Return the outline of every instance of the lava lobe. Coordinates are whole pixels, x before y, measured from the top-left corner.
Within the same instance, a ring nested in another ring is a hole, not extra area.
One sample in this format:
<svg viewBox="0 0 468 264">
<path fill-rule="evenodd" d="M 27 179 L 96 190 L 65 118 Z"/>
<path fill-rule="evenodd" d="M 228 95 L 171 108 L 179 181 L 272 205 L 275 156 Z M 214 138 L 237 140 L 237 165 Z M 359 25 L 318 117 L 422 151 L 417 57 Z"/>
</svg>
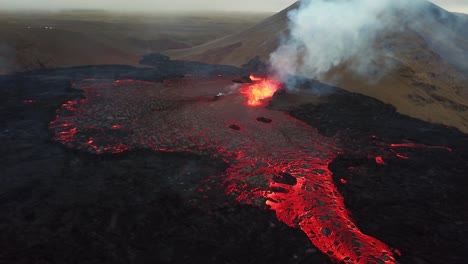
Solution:
<svg viewBox="0 0 468 264">
<path fill-rule="evenodd" d="M 328 166 L 340 151 L 333 139 L 322 136 L 317 130 L 287 114 L 260 107 L 263 99 L 270 97 L 279 88 L 279 84 L 266 78 L 251 77 L 253 84 L 244 84 L 240 94 L 230 96 L 221 100 L 212 100 L 212 95 L 220 92 L 226 94 L 230 92 L 231 81 L 223 78 L 209 79 L 182 79 L 164 83 L 125 80 L 121 81 L 98 81 L 86 80 L 75 84 L 84 91 L 86 99 L 68 102 L 57 113 L 57 117 L 49 126 L 55 135 L 54 139 L 69 147 L 95 153 L 116 153 L 134 149 L 151 149 L 155 151 L 188 152 L 222 158 L 230 165 L 223 176 L 223 186 L 228 194 L 241 203 L 250 204 L 274 210 L 278 219 L 290 226 L 301 229 L 315 246 L 335 261 L 346 263 L 395 263 L 392 251 L 387 245 L 375 238 L 363 234 L 355 225 L 345 207 L 343 199 L 335 186 Z M 260 118 L 268 115 L 273 119 Z M 227 127 L 237 132 L 232 133 Z"/>
</svg>

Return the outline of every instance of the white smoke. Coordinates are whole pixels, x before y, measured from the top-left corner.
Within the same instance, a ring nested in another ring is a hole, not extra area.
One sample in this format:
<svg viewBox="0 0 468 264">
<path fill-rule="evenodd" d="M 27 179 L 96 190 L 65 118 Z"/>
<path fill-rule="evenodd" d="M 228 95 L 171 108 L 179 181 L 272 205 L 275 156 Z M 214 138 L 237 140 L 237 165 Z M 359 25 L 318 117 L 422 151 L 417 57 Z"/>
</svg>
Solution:
<svg viewBox="0 0 468 264">
<path fill-rule="evenodd" d="M 300 75 L 310 78 L 319 79 L 331 69 L 344 63 L 357 74 L 366 76 L 373 71 L 377 54 L 382 54 L 382 50 L 377 50 L 374 46 L 375 40 L 381 32 L 395 31 L 399 30 L 391 20 L 397 10 L 413 8 L 422 1 L 416 0 L 302 0 L 298 9 L 292 11 L 288 14 L 290 22 L 289 26 L 290 34 L 282 43 L 275 52 L 270 55 L 270 63 L 272 70 L 280 80 L 285 81 L 292 75 Z"/>
<path fill-rule="evenodd" d="M 227 95 L 232 95 L 230 94 L 238 93 L 239 91 L 242 86 L 242 85 L 238 83 L 236 83 L 229 85 L 227 88 Z"/>
</svg>

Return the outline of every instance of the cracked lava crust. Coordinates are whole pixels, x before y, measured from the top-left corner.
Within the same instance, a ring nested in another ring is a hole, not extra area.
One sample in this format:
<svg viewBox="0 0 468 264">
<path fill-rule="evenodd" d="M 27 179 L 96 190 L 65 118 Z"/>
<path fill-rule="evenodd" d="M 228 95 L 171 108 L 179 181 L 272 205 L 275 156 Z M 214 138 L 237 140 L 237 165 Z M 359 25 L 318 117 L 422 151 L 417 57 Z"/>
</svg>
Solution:
<svg viewBox="0 0 468 264">
<path fill-rule="evenodd" d="M 227 194 L 233 196 L 238 202 L 274 210 L 278 219 L 292 227 L 300 228 L 315 246 L 334 260 L 341 263 L 396 263 L 391 248 L 377 239 L 364 234 L 356 227 L 344 205 L 343 198 L 334 185 L 328 165 L 340 151 L 333 139 L 322 136 L 312 127 L 280 111 L 269 110 L 261 105 L 249 106 L 241 93 L 232 93 L 232 80 L 224 78 L 188 78 L 165 81 L 160 83 L 129 80 L 84 80 L 74 84 L 75 88 L 84 90 L 85 99 L 67 102 L 58 110 L 56 119 L 50 123 L 50 128 L 54 133 L 54 139 L 68 147 L 96 153 L 118 153 L 133 149 L 149 148 L 155 151 L 180 152 L 189 152 L 221 158 L 230 165 L 225 174 L 220 176 Z M 218 98 L 213 97 L 219 93 L 226 95 Z"/>
</svg>

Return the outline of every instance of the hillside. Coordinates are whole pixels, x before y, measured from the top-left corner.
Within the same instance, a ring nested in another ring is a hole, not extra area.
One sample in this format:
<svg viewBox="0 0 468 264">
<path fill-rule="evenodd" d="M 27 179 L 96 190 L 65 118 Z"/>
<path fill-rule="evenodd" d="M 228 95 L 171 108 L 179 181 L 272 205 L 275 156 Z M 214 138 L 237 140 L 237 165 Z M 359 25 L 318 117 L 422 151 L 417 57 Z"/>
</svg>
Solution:
<svg viewBox="0 0 468 264">
<path fill-rule="evenodd" d="M 240 66 L 256 56 L 264 60 L 268 59 L 269 54 L 276 49 L 281 38 L 287 35 L 288 29 L 288 20 L 287 13 L 298 7 L 297 3 L 284 10 L 268 18 L 254 26 L 244 31 L 233 34 L 201 45 L 186 49 L 170 50 L 165 53 L 168 55 L 175 58 L 187 60 L 196 60 L 216 64 L 226 64 Z"/>
<path fill-rule="evenodd" d="M 190 14 L 158 14 L 116 13 L 101 11 L 72 10 L 57 12 L 39 12 L 33 13 L 0 11 L 0 75 L 16 71 L 34 70 L 40 68 L 48 68 L 103 64 L 116 64 L 137 65 L 142 55 L 154 52 L 160 52 L 168 49 L 191 47 L 253 25 L 272 14 L 265 13 L 253 14 L 237 13 L 233 14 L 196 13 Z"/>
<path fill-rule="evenodd" d="M 341 88 L 373 97 L 395 106 L 400 113 L 428 121 L 456 127 L 468 134 L 468 20 L 466 15 L 453 14 L 435 5 L 428 3 L 420 13 L 414 15 L 413 20 L 419 22 L 417 28 L 400 25 L 400 18 L 396 15 L 393 20 L 394 26 L 404 28 L 399 31 L 380 36 L 374 45 L 378 49 L 389 51 L 380 53 L 375 68 L 376 74 L 381 74 L 380 69 L 384 67 L 377 63 L 390 62 L 394 66 L 388 71 L 384 72 L 382 78 L 369 81 L 355 75 L 345 63 L 333 69 L 324 77 L 320 81 L 335 85 Z M 173 58 L 239 66 L 258 56 L 264 61 L 268 60 L 269 54 L 275 50 L 282 38 L 288 33 L 288 12 L 297 7 L 297 3 L 279 13 L 242 32 L 230 35 L 189 49 L 171 50 L 165 53 Z M 408 16 L 402 11 L 401 16 Z"/>
</svg>

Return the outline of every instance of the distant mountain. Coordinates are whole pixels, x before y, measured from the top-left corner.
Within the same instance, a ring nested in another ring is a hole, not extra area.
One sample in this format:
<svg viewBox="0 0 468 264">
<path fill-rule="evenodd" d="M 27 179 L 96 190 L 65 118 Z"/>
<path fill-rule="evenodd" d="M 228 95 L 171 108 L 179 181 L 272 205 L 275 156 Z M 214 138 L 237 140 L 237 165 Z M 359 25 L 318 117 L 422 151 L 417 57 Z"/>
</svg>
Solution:
<svg viewBox="0 0 468 264">
<path fill-rule="evenodd" d="M 370 96 L 395 106 L 401 113 L 424 120 L 456 127 L 468 134 L 468 15 L 451 13 L 431 3 L 427 2 L 421 10 L 415 14 L 408 14 L 403 11 L 395 16 L 392 23 L 396 27 L 404 29 L 380 36 L 374 44 L 377 49 L 391 52 L 382 52 L 377 59 L 377 63 L 381 61 L 390 61 L 395 66 L 378 80 L 371 82 L 355 75 L 345 63 L 332 69 L 320 81 L 333 84 L 347 90 Z M 176 59 L 190 60 L 221 64 L 240 66 L 257 56 L 263 61 L 267 61 L 270 55 L 278 46 L 282 38 L 288 35 L 288 12 L 298 7 L 298 2 L 249 29 L 189 49 L 171 50 L 164 53 Z M 403 24 L 400 16 L 407 17 L 411 15 L 411 19 L 418 22 L 411 26 Z M 377 72 L 380 66 L 376 64 Z"/>
</svg>

